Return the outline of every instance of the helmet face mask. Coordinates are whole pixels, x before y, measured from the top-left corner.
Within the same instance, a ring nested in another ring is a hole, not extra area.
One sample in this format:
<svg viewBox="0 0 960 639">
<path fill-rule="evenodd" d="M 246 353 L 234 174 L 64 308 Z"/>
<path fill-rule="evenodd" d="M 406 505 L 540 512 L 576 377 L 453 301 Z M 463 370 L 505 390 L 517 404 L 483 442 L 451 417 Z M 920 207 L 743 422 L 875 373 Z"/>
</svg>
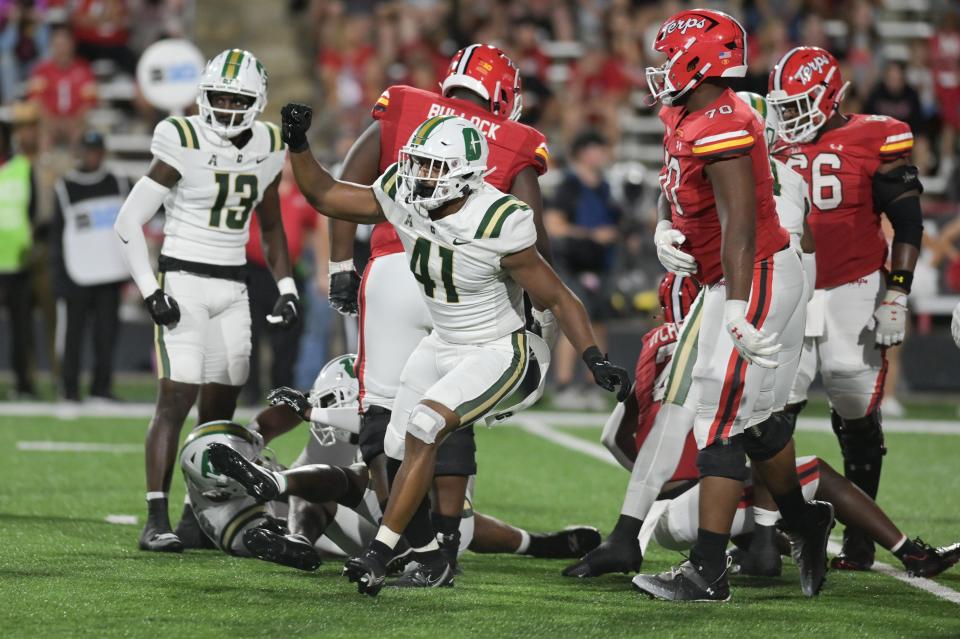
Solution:
<svg viewBox="0 0 960 639">
<path fill-rule="evenodd" d="M 211 466 L 207 457 L 207 446 L 211 443 L 218 443 L 231 447 L 247 459 L 255 462 L 259 461 L 262 448 L 262 440 L 258 434 L 241 425 L 224 421 L 225 422 L 210 422 L 196 426 L 195 432 L 201 428 L 223 424 L 226 432 L 211 434 L 195 439 L 188 438 L 180 453 L 180 464 L 186 480 L 207 499 L 216 502 L 226 501 L 234 498 L 247 496 L 247 492 L 241 484 L 226 476 L 216 473 Z"/>
<path fill-rule="evenodd" d="M 823 125 L 839 110 L 839 105 L 849 85 L 842 82 L 838 63 L 830 53 L 818 47 L 798 47 L 785 54 L 777 63 L 771 73 L 767 102 L 779 115 L 779 136 L 789 143 L 805 143 L 814 139 Z"/>
<path fill-rule="evenodd" d="M 428 119 L 416 129 L 399 153 L 398 177 L 399 181 L 398 198 L 425 215 L 446 203 L 455 200 L 481 188 L 487 171 L 486 163 L 488 152 L 486 140 L 473 124 L 462 118 L 451 116 L 442 116 Z"/>
<path fill-rule="evenodd" d="M 251 128 L 266 105 L 267 89 L 267 74 L 258 60 L 249 52 L 233 49 L 222 52 L 208 63 L 201 77 L 197 102 L 202 122 L 221 137 L 231 138 Z M 228 102 L 239 102 L 238 96 L 243 96 L 248 104 L 239 108 Z"/>
<path fill-rule="evenodd" d="M 308 400 L 311 406 L 318 408 L 359 408 L 359 385 L 355 371 L 356 355 L 348 354 L 332 359 L 320 371 L 308 396 Z M 312 434 L 322 446 L 330 446 L 338 442 L 337 427 L 312 422 L 310 425 Z"/>
</svg>

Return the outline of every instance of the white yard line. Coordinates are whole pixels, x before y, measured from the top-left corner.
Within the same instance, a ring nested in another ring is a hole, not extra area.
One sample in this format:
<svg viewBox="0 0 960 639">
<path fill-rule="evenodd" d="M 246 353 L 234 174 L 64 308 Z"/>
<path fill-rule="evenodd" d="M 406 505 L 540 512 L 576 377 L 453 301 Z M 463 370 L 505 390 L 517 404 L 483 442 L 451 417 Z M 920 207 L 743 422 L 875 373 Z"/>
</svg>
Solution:
<svg viewBox="0 0 960 639">
<path fill-rule="evenodd" d="M 603 446 L 556 430 L 547 423 L 554 423 L 546 417 L 552 413 L 533 413 L 529 412 L 512 418 L 520 428 L 533 435 L 540 437 L 560 446 L 576 451 L 621 469 L 619 464 Z M 881 562 L 875 562 L 873 569 L 896 579 L 910 586 L 927 592 L 941 599 L 960 605 L 960 593 L 931 579 L 910 577 L 902 570 Z M 830 541 L 828 547 L 830 552 L 837 554 L 842 547 L 835 541 Z"/>
<path fill-rule="evenodd" d="M 20 451 L 43 452 L 73 452 L 96 453 L 138 453 L 142 454 L 144 449 L 142 444 L 118 444 L 83 442 L 55 441 L 18 441 L 15 448 Z"/>
</svg>

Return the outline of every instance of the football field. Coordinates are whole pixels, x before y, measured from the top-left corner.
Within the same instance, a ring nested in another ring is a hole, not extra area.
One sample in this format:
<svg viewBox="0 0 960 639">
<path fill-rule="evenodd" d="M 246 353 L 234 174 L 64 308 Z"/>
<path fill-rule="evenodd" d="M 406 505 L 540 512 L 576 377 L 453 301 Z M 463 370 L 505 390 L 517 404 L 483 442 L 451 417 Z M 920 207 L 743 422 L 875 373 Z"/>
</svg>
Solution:
<svg viewBox="0 0 960 639">
<path fill-rule="evenodd" d="M 107 522 L 119 515 L 143 517 L 143 441 L 146 418 L 84 417 L 66 422 L 43 416 L 1 416 L 0 421 L 0 602 L 0 634 L 4 637 L 484 637 L 778 637 L 915 637 L 960 636 L 960 566 L 930 582 L 885 574 L 830 573 L 822 595 L 814 601 L 802 598 L 793 562 L 787 561 L 782 579 L 733 578 L 731 603 L 674 605 L 650 601 L 631 589 L 628 576 L 610 576 L 590 581 L 572 581 L 559 576 L 566 563 L 513 556 L 465 554 L 455 588 L 432 591 L 383 591 L 377 600 L 362 596 L 340 575 L 341 560 L 329 560 L 315 573 L 303 573 L 253 560 L 233 558 L 214 551 L 189 551 L 181 555 L 158 555 L 137 551 L 138 525 Z M 597 442 L 602 416 L 530 412 L 522 425 L 477 430 L 480 467 L 474 507 L 532 531 L 556 529 L 572 523 L 592 524 L 607 533 L 616 519 L 627 475 L 599 453 Z M 960 443 L 960 429 L 955 422 L 914 422 L 889 434 L 880 503 L 904 532 L 937 546 L 960 540 L 960 510 L 956 461 Z M 811 421 L 798 436 L 798 454 L 818 454 L 840 468 L 836 440 Z M 309 435 L 303 427 L 274 443 L 281 462 L 291 462 Z M 657 572 L 683 560 L 680 555 L 651 544 L 643 569 Z M 171 497 L 171 518 L 178 517 L 184 487 L 178 471 Z M 880 548 L 877 559 L 898 568 L 900 563 Z"/>
</svg>

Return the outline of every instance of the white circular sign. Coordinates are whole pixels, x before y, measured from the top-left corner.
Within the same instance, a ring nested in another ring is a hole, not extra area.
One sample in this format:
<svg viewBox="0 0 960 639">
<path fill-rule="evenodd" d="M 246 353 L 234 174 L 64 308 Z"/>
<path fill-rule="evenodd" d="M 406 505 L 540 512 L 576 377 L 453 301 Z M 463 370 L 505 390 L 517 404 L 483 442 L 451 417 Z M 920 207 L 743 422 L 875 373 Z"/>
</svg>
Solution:
<svg viewBox="0 0 960 639">
<path fill-rule="evenodd" d="M 137 82 L 144 97 L 154 107 L 167 111 L 182 111 L 195 102 L 199 80 L 205 65 L 205 60 L 201 52 L 192 42 L 182 39 L 167 39 L 155 43 L 146 49 L 139 60 L 137 68 Z"/>
</svg>

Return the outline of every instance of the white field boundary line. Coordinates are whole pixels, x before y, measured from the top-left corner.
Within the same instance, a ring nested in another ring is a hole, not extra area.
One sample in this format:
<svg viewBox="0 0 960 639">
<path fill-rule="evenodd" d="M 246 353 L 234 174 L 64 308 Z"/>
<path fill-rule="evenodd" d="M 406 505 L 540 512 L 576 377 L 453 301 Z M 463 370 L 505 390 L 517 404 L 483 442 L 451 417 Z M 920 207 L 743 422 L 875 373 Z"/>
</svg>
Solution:
<svg viewBox="0 0 960 639">
<path fill-rule="evenodd" d="M 142 453 L 144 449 L 143 444 L 118 444 L 83 442 L 55 441 L 18 441 L 15 448 L 19 451 L 42 452 L 73 452 L 96 453 Z"/>
<path fill-rule="evenodd" d="M 82 417 L 97 417 L 139 419 L 149 420 L 153 416 L 155 408 L 151 403 L 108 403 L 94 402 L 78 404 L 43 402 L 0 402 L 0 417 L 53 417 L 65 420 L 70 420 Z M 903 419 L 884 419 L 884 431 L 890 433 L 912 433 L 960 435 L 960 421 Z M 552 426 L 596 428 L 604 422 L 608 414 L 602 412 L 528 411 L 525 415 Z M 801 431 L 822 432 L 833 432 L 828 418 L 802 417 L 798 420 L 797 429 Z M 240 421 L 249 421 L 266 406 L 238 408 L 234 418 Z M 515 416 L 508 423 L 518 423 L 523 416 Z M 197 419 L 196 408 L 190 412 L 190 419 Z"/>
<path fill-rule="evenodd" d="M 558 445 L 583 454 L 618 468 L 623 468 L 601 444 L 592 443 L 581 438 L 557 431 L 546 423 L 546 419 L 528 413 L 512 418 L 522 430 Z M 874 562 L 874 570 L 894 578 L 910 586 L 927 592 L 949 602 L 960 605 L 960 593 L 931 579 L 910 577 L 906 572 L 881 562 Z M 841 549 L 841 545 L 835 541 L 829 541 L 828 550 L 836 555 Z"/>
</svg>

